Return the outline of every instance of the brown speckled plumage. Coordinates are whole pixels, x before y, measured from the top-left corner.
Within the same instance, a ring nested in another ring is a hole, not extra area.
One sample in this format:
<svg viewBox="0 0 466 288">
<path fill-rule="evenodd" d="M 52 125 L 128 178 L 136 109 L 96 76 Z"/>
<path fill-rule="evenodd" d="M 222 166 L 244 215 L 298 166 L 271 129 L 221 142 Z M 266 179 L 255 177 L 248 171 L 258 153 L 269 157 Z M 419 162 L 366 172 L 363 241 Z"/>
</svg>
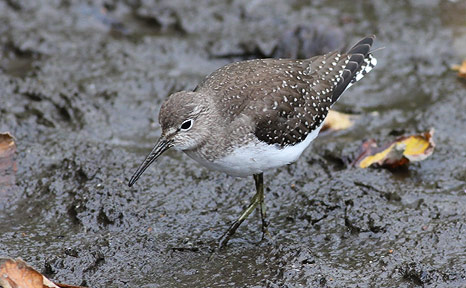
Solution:
<svg viewBox="0 0 466 288">
<path fill-rule="evenodd" d="M 254 122 L 252 133 L 260 140 L 268 144 L 277 144 L 281 147 L 289 145 L 294 145 L 304 140 L 309 133 L 316 129 L 324 120 L 332 104 L 336 102 L 344 90 L 355 81 L 355 76 L 359 73 L 366 73 L 366 66 L 370 64 L 371 57 L 369 50 L 373 42 L 373 37 L 368 37 L 359 42 L 345 54 L 335 52 L 303 60 L 275 59 L 266 59 L 243 61 L 227 65 L 217 70 L 205 78 L 194 91 L 202 94 L 211 95 L 222 118 L 227 122 L 234 122 L 239 116 L 246 116 Z"/>
</svg>

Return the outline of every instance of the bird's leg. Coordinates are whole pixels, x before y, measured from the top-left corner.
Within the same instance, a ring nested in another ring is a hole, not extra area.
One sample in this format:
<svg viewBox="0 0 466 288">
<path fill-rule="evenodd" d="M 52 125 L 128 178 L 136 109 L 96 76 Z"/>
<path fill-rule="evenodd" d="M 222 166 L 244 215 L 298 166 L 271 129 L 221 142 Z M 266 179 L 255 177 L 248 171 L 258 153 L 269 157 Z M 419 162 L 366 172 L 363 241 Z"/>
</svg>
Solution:
<svg viewBox="0 0 466 288">
<path fill-rule="evenodd" d="M 244 221 L 254 210 L 259 204 L 258 196 L 257 192 L 251 200 L 251 202 L 247 208 L 243 212 L 239 218 L 233 222 L 231 226 L 228 229 L 222 236 L 219 241 L 219 246 L 220 248 L 226 246 L 231 237 L 235 233 L 237 229 Z"/>
<path fill-rule="evenodd" d="M 260 206 L 258 207 L 260 212 L 261 218 L 262 238 L 263 239 L 268 232 L 267 228 L 268 224 L 266 220 L 266 207 L 264 199 L 265 199 L 264 194 L 263 173 L 259 173 L 261 174 L 253 174 L 256 186 L 256 189 L 258 197 L 257 196 Z"/>
<path fill-rule="evenodd" d="M 251 202 L 247 208 L 243 212 L 239 218 L 232 223 L 232 224 L 219 240 L 219 248 L 226 246 L 231 237 L 235 233 L 237 229 L 244 221 L 254 210 L 259 205 L 262 221 L 262 229 L 263 235 L 268 230 L 266 229 L 267 225 L 265 221 L 265 209 L 263 187 L 263 173 L 258 174 L 254 174 L 254 178 L 256 185 L 256 194 L 252 197 Z"/>
</svg>

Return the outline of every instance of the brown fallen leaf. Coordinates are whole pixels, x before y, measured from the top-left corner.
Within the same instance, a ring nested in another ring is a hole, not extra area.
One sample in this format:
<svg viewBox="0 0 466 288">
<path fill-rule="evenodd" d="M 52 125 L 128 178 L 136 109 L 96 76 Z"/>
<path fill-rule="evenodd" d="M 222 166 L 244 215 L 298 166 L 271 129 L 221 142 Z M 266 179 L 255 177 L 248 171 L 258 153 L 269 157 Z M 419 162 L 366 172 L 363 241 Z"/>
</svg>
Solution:
<svg viewBox="0 0 466 288">
<path fill-rule="evenodd" d="M 458 77 L 465 78 L 466 80 L 466 60 L 463 60 L 462 64 L 460 65 L 453 65 L 451 69 L 455 71 L 458 71 Z"/>
<path fill-rule="evenodd" d="M 40 273 L 31 267 L 25 262 L 19 258 L 15 259 L 7 258 L 0 257 L 0 287 L 7 288 L 76 288 L 82 288 L 84 287 L 75 286 L 64 284 L 55 284 Z"/>
<path fill-rule="evenodd" d="M 42 288 L 46 287 L 53 288 L 60 288 L 46 278 L 41 274 L 28 265 L 22 260 L 20 258 L 14 259 L 4 258 L 0 258 L 0 286 L 6 288 Z"/>
<path fill-rule="evenodd" d="M 362 168 L 366 168 L 372 165 L 393 168 L 408 164 L 410 162 L 420 161 L 430 156 L 433 152 L 435 145 L 432 137 L 434 133 L 433 127 L 430 131 L 420 134 L 399 137 L 394 141 L 384 145 L 382 147 L 378 147 L 374 139 L 366 140 L 362 145 L 360 155 L 354 160 L 353 165 Z"/>
<path fill-rule="evenodd" d="M 339 130 L 343 130 L 348 128 L 352 126 L 354 123 L 354 119 L 358 117 L 357 116 L 343 113 L 331 110 L 330 110 L 324 122 L 324 124 L 321 130 L 321 132 L 329 130 L 335 131 Z"/>
<path fill-rule="evenodd" d="M 16 149 L 15 138 L 8 132 L 0 133 L 0 193 L 6 186 L 11 186 L 15 184 L 15 175 L 17 168 L 15 159 Z"/>
</svg>

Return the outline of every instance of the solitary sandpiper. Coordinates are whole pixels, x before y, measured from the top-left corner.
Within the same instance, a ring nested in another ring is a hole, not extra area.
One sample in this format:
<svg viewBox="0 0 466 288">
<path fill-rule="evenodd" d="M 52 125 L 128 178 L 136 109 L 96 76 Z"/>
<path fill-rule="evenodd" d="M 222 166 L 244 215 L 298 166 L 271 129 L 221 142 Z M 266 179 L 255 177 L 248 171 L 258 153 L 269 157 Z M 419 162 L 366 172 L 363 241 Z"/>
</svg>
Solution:
<svg viewBox="0 0 466 288">
<path fill-rule="evenodd" d="M 208 76 L 191 92 L 182 91 L 170 95 L 162 105 L 159 116 L 162 132 L 160 139 L 129 181 L 129 186 L 133 185 L 150 164 L 154 162 L 162 153 L 170 148 L 182 151 L 201 164 L 211 169 L 222 171 L 230 175 L 242 177 L 253 175 L 256 186 L 256 192 L 247 208 L 219 240 L 220 246 L 224 246 L 249 214 L 258 206 L 262 221 L 262 233 L 266 233 L 267 226 L 265 214 L 263 172 L 268 169 L 282 166 L 294 162 L 317 136 L 330 109 L 344 91 L 374 68 L 377 62 L 370 52 L 375 36 L 370 36 L 361 40 L 346 53 L 333 52 L 303 60 L 279 59 L 260 59 L 237 62 L 221 67 Z"/>
</svg>

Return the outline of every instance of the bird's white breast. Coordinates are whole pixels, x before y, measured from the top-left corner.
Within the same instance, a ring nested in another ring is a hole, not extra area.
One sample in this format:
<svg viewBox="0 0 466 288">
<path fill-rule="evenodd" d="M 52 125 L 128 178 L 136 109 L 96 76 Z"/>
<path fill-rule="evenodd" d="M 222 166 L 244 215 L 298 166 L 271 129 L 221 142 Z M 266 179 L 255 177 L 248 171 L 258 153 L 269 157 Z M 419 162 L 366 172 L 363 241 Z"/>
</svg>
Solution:
<svg viewBox="0 0 466 288">
<path fill-rule="evenodd" d="M 267 169 L 276 168 L 296 161 L 303 152 L 317 136 L 324 123 L 322 123 L 317 129 L 308 134 L 304 141 L 292 146 L 286 146 L 282 149 L 277 145 L 270 145 L 263 142 L 250 143 L 248 145 L 236 148 L 233 152 L 224 157 L 217 159 L 213 161 L 209 161 L 199 157 L 194 153 L 190 152 L 186 152 L 189 156 L 203 165 L 210 169 L 221 171 L 233 176 L 243 177 L 255 174 L 261 173 Z"/>
</svg>

